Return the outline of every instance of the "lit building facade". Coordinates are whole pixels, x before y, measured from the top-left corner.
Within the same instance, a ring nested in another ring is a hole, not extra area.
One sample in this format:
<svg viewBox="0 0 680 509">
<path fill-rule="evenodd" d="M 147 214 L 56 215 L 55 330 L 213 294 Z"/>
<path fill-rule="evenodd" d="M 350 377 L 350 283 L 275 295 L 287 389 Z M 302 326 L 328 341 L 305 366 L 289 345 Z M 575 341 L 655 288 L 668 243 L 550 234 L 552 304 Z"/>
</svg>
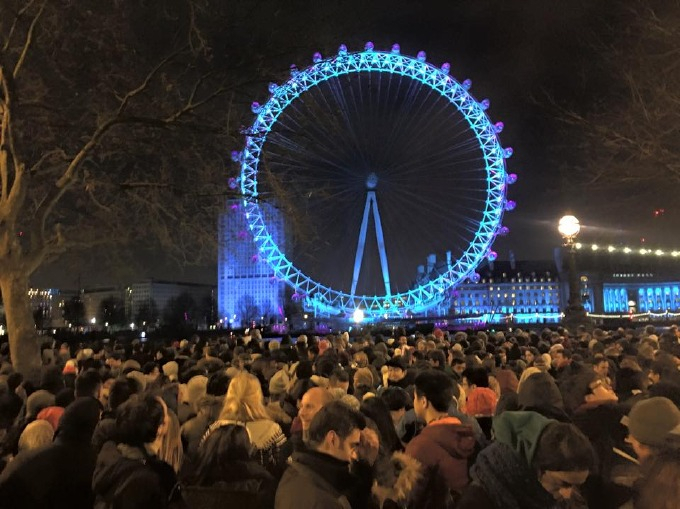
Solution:
<svg viewBox="0 0 680 509">
<path fill-rule="evenodd" d="M 224 327 L 237 327 L 248 326 L 253 323 L 269 323 L 282 321 L 285 295 L 285 283 L 277 279 L 271 267 L 260 258 L 244 217 L 240 201 L 232 200 L 227 203 L 226 211 L 219 217 L 218 238 L 218 315 Z M 286 238 L 283 217 L 278 209 L 269 204 L 261 203 L 260 207 L 265 217 L 268 230 L 274 241 L 286 253 Z"/>
</svg>

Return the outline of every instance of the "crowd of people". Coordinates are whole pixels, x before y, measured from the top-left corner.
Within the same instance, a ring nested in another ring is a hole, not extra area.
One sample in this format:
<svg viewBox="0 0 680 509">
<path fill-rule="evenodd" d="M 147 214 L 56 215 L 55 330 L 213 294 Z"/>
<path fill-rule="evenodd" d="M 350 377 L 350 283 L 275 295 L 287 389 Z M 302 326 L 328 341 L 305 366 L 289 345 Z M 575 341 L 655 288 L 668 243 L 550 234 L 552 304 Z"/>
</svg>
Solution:
<svg viewBox="0 0 680 509">
<path fill-rule="evenodd" d="M 406 508 L 459 509 L 638 508 L 680 508 L 680 333 L 675 326 L 659 329 L 649 325 L 642 330 L 563 329 L 449 332 L 436 329 L 429 334 L 334 334 L 263 339 L 258 331 L 206 340 L 198 337 L 162 343 L 102 341 L 77 344 L 46 342 L 42 347 L 42 375 L 39 383 L 14 372 L 6 343 L 0 346 L 0 509 L 83 508 L 149 509 L 276 508 L 360 509 Z"/>
</svg>

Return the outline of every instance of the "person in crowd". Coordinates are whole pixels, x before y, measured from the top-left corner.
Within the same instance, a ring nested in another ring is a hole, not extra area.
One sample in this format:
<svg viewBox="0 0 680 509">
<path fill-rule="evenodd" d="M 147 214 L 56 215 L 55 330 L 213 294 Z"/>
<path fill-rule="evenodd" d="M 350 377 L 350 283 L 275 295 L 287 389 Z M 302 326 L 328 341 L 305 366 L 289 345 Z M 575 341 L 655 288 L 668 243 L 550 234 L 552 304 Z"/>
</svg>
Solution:
<svg viewBox="0 0 680 509">
<path fill-rule="evenodd" d="M 194 468 L 184 476 L 183 481 L 185 499 L 191 508 L 210 509 L 217 509 L 229 506 L 245 508 L 273 509 L 276 489 L 276 479 L 256 461 L 251 456 L 252 445 L 246 427 L 240 424 L 225 424 L 212 431 L 199 445 Z"/>
<path fill-rule="evenodd" d="M 374 393 L 375 389 L 376 381 L 371 371 L 367 368 L 359 368 L 354 372 L 353 381 L 353 394 L 359 401 L 363 400 L 365 395 Z"/>
<path fill-rule="evenodd" d="M 594 461 L 594 453 L 588 439 L 573 425 L 550 420 L 537 413 L 520 411 L 516 412 L 505 412 L 494 419 L 493 428 L 496 441 L 480 453 L 471 469 L 471 483 L 464 492 L 458 504 L 457 509 L 554 509 L 569 500 L 571 508 L 587 507 L 578 493 L 577 488 L 587 480 Z"/>
<path fill-rule="evenodd" d="M 90 397 L 99 400 L 100 398 L 102 386 L 102 381 L 101 377 L 97 371 L 93 369 L 89 369 L 79 374 L 75 381 L 75 398 L 86 397 Z"/>
<path fill-rule="evenodd" d="M 415 378 L 415 372 L 411 370 L 407 370 L 405 365 L 400 357 L 394 357 L 387 362 L 386 365 L 388 369 L 387 385 L 390 387 L 400 387 L 406 390 L 413 385 Z"/>
<path fill-rule="evenodd" d="M 669 436 L 653 457 L 649 457 L 645 470 L 645 476 L 639 487 L 639 492 L 635 501 L 635 509 L 676 509 L 680 500 L 680 429 L 678 433 L 674 433 Z"/>
<path fill-rule="evenodd" d="M 115 440 L 116 424 L 116 412 L 117 408 L 130 398 L 134 394 L 137 389 L 137 384 L 132 380 L 125 377 L 121 377 L 114 382 L 110 389 L 108 403 L 103 412 L 101 418 L 94 431 L 92 438 L 92 444 L 97 454 L 99 453 L 104 443 L 110 440 Z"/>
<path fill-rule="evenodd" d="M 286 438 L 279 424 L 272 420 L 264 405 L 264 399 L 259 381 L 256 377 L 246 372 L 241 372 L 231 380 L 218 421 L 212 424 L 206 432 L 208 434 L 223 424 L 236 423 L 244 424 L 248 431 L 255 454 L 261 465 L 276 477 L 280 477 L 281 463 L 281 448 L 286 442 Z"/>
<path fill-rule="evenodd" d="M 318 387 L 312 387 L 302 397 L 298 414 L 302 427 L 302 431 L 301 436 L 303 441 L 307 441 L 309 436 L 309 429 L 312 421 L 315 416 L 322 407 L 330 403 L 333 399 L 331 393 L 326 389 Z"/>
<path fill-rule="evenodd" d="M 380 398 L 384 400 L 389 410 L 394 427 L 398 427 L 406 412 L 411 403 L 411 398 L 405 390 L 399 387 L 387 387 L 380 393 Z"/>
<path fill-rule="evenodd" d="M 68 406 L 59 424 L 53 443 L 35 450 L 20 459 L 18 458 L 11 462 L 0 477 L 0 509 L 45 509 L 50 508 L 89 509 L 93 507 L 94 498 L 91 486 L 93 473 L 95 468 L 96 454 L 90 443 L 92 434 L 100 416 L 100 403 L 93 398 L 80 398 Z"/>
<path fill-rule="evenodd" d="M 51 423 L 46 420 L 38 419 L 28 424 L 20 436 L 18 444 L 18 454 L 14 461 L 19 461 L 22 454 L 42 447 L 51 444 L 53 440 L 55 431 Z"/>
<path fill-rule="evenodd" d="M 182 465 L 184 457 L 184 450 L 181 435 L 179 420 L 174 411 L 167 407 L 167 430 L 162 439 L 158 452 L 158 458 L 167 463 L 172 467 L 174 471 L 178 474 Z"/>
<path fill-rule="evenodd" d="M 95 509 L 113 507 L 123 507 L 127 509 L 165 509 L 182 506 L 183 502 L 176 475 L 172 467 L 157 457 L 168 423 L 167 407 L 161 398 L 149 394 L 141 396 L 134 395 L 117 409 L 116 422 L 118 444 L 111 441 L 104 444 L 98 457 L 92 481 L 92 488 L 96 496 Z"/>
<path fill-rule="evenodd" d="M 340 401 L 334 401 L 322 407 L 312 420 L 309 431 L 308 449 L 295 453 L 278 486 L 275 499 L 275 509 L 296 509 L 302 507 L 312 509 L 357 509 L 366 505 L 370 498 L 370 488 L 372 484 L 372 475 L 361 476 L 351 471 L 350 466 L 368 455 L 362 442 L 362 431 L 366 426 L 365 418 L 358 412 L 352 410 Z M 372 464 L 377 456 L 377 447 L 372 453 Z"/>
<path fill-rule="evenodd" d="M 329 389 L 338 388 L 342 389 L 346 394 L 349 389 L 349 376 L 348 372 L 344 369 L 340 367 L 335 367 L 329 377 Z"/>
<path fill-rule="evenodd" d="M 680 431 L 680 410 L 669 399 L 661 397 L 654 397 L 640 401 L 634 405 L 628 416 L 623 419 L 623 423 L 628 426 L 628 434 L 626 441 L 631 445 L 636 456 L 641 463 L 647 463 L 661 452 L 670 433 L 674 430 Z"/>
<path fill-rule="evenodd" d="M 443 372 L 431 370 L 420 373 L 415 380 L 414 411 L 418 419 L 425 423 L 425 428 L 406 445 L 406 454 L 418 460 L 424 469 L 423 478 L 414 492 L 413 497 L 421 503 L 427 502 L 430 507 L 452 507 L 451 493 L 459 494 L 468 483 L 467 461 L 475 451 L 476 443 L 471 425 L 464 425 L 459 418 L 449 416 L 449 408 L 453 400 L 454 392 L 453 381 Z"/>
<path fill-rule="evenodd" d="M 186 456 L 190 459 L 196 455 L 201 439 L 210 425 L 218 419 L 224 403 L 224 399 L 229 381 L 222 378 L 222 384 L 208 382 L 207 389 L 207 394 L 198 401 L 197 408 L 198 412 L 196 416 L 190 419 L 182 425 L 181 430 L 182 439 L 186 446 Z M 221 375 L 215 374 L 211 376 L 210 381 L 217 381 Z"/>
</svg>

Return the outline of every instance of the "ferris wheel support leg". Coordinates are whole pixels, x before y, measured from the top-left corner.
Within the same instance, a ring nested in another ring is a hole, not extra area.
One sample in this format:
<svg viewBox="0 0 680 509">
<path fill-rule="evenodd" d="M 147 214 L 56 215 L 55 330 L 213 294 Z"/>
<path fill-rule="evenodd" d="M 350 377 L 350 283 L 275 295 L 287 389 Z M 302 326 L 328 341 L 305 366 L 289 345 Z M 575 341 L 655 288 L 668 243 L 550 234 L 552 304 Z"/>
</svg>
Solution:
<svg viewBox="0 0 680 509">
<path fill-rule="evenodd" d="M 369 214 L 371 206 L 371 195 L 375 196 L 375 192 L 369 192 L 367 195 L 365 206 L 358 242 L 355 260 L 352 283 L 351 290 L 351 296 L 355 295 L 362 262 L 365 245 Z"/>
<path fill-rule="evenodd" d="M 375 221 L 376 235 L 380 258 L 385 288 L 385 296 L 390 296 L 391 292 L 389 271 L 383 232 L 377 201 L 375 193 L 370 193 L 372 194 L 374 221 Z"/>
</svg>

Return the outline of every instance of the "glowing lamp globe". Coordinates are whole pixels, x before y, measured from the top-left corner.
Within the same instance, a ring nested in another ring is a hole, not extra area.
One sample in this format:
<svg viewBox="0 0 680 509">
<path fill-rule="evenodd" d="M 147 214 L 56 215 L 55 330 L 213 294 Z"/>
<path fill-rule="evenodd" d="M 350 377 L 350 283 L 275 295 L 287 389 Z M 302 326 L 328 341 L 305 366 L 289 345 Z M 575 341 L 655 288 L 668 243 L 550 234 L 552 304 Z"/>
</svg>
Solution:
<svg viewBox="0 0 680 509">
<path fill-rule="evenodd" d="M 561 236 L 566 239 L 570 239 L 575 237 L 579 234 L 580 230 L 580 222 L 575 216 L 571 215 L 566 215 L 559 220 L 558 226 L 558 230 Z"/>
<path fill-rule="evenodd" d="M 363 310 L 359 308 L 357 308 L 353 313 L 352 317 L 353 321 L 357 324 L 361 323 L 364 319 L 365 316 Z"/>
</svg>

